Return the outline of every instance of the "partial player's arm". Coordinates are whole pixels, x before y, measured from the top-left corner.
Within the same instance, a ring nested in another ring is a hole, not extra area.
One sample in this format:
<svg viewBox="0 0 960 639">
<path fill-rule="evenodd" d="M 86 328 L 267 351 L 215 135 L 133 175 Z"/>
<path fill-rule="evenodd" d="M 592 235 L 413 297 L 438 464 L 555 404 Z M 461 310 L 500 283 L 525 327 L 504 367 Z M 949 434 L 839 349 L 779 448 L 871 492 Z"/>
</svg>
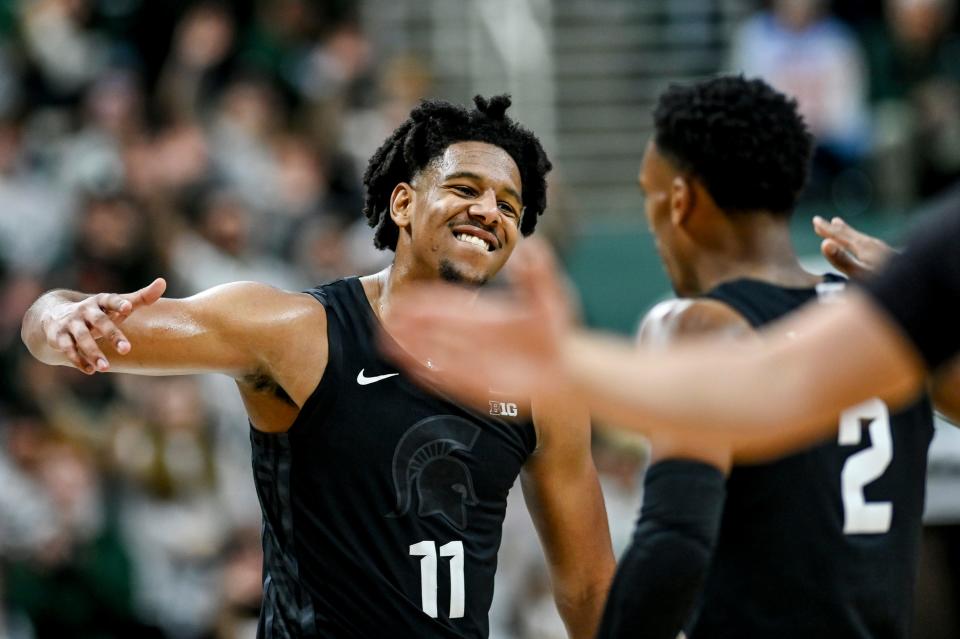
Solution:
<svg viewBox="0 0 960 639">
<path fill-rule="evenodd" d="M 689 618 L 708 571 L 722 516 L 726 484 L 726 476 L 712 465 L 684 459 L 667 459 L 650 467 L 645 478 L 643 507 L 631 544 L 620 560 L 605 610 L 598 639 L 617 639 L 639 636 L 649 639 L 675 639 Z"/>
<path fill-rule="evenodd" d="M 721 519 L 725 492 L 725 476 L 731 466 L 732 450 L 724 437 L 709 433 L 653 432 L 650 436 L 653 462 L 645 478 L 643 509 L 630 546 L 620 562 L 604 614 L 599 639 L 629 636 L 642 627 L 644 637 L 655 639 L 674 639 L 688 621 L 707 574 Z M 638 333 L 637 345 L 651 349 L 668 349 L 688 339 L 706 336 L 739 340 L 752 336 L 753 332 L 748 322 L 727 305 L 711 300 L 673 300 L 656 305 L 645 318 Z"/>
<path fill-rule="evenodd" d="M 306 295 L 285 292 L 262 284 L 241 282 L 216 287 L 184 299 L 161 298 L 165 283 L 161 279 L 132 294 L 106 294 L 90 295 L 57 289 L 41 296 L 25 314 L 21 331 L 24 343 L 36 358 L 48 364 L 71 365 L 87 373 L 111 371 L 153 375 L 213 372 L 228 374 L 239 381 L 260 376 L 276 381 L 295 401 L 307 398 L 310 382 L 298 383 L 297 366 L 305 364 L 307 351 L 312 358 L 310 369 L 322 371 L 326 361 L 325 318 L 321 306 Z M 295 340 L 302 330 L 315 339 Z"/>
<path fill-rule="evenodd" d="M 814 305 L 760 333 L 760 339 L 748 344 L 695 343 L 678 347 L 669 353 L 635 353 L 620 340 L 579 332 L 563 340 L 563 370 L 581 390 L 595 414 L 618 425 L 641 431 L 722 432 L 730 436 L 741 460 L 769 459 L 806 446 L 834 433 L 837 416 L 847 407 L 875 396 L 896 408 L 913 399 L 923 384 L 926 375 L 922 360 L 890 319 L 861 292 L 850 292 L 838 303 Z"/>
<path fill-rule="evenodd" d="M 813 221 L 815 232 L 822 238 L 821 251 L 825 258 L 836 268 L 849 277 L 857 279 L 864 279 L 873 275 L 897 252 L 880 239 L 865 234 L 852 227 L 838 216 L 829 221 L 816 216 Z M 938 369 L 930 379 L 929 392 L 935 407 L 939 413 L 955 424 L 960 425 L 960 357 Z"/>
<path fill-rule="evenodd" d="M 867 284 L 871 294 L 851 290 L 837 303 L 813 305 L 757 334 L 760 338 L 747 345 L 717 344 L 706 338 L 664 353 L 639 351 L 626 341 L 571 329 L 557 267 L 548 248 L 527 239 L 518 260 L 514 258 L 514 280 L 519 293 L 506 299 L 494 296 L 476 300 L 453 288 L 430 287 L 394 308 L 389 328 L 397 343 L 393 354 L 413 372 L 465 401 L 483 405 L 491 380 L 524 394 L 575 387 L 596 416 L 620 426 L 645 432 L 660 430 L 727 433 L 733 440 L 739 459 L 770 459 L 835 434 L 836 420 L 844 408 L 877 396 L 894 409 L 913 399 L 922 387 L 928 372 L 960 349 L 952 301 L 960 298 L 960 254 L 951 243 L 960 240 L 960 228 L 932 243 L 921 242 L 914 253 L 896 257 L 882 274 Z M 481 350 L 461 336 L 465 334 L 498 336 Z M 416 357 L 430 357 L 440 372 L 418 370 Z M 921 255 L 929 251 L 934 264 Z"/>
<path fill-rule="evenodd" d="M 700 338 L 714 338 L 726 341 L 750 340 L 756 335 L 749 323 L 737 312 L 725 304 L 714 300 L 702 299 L 698 300 L 673 300 L 661 303 L 652 309 L 644 319 L 638 332 L 636 344 L 643 349 L 666 350 Z M 732 460 L 730 442 L 724 437 L 701 433 L 694 436 L 684 433 L 652 432 L 649 437 L 652 447 L 652 462 L 670 458 L 680 458 L 700 461 L 714 466 L 724 473 L 728 472 Z"/>
<path fill-rule="evenodd" d="M 555 600 L 570 637 L 587 639 L 595 636 L 615 566 L 604 503 L 590 448 L 590 420 L 585 407 L 563 397 L 552 397 L 549 401 L 533 402 L 533 417 L 538 429 L 538 447 L 524 467 L 520 476 L 525 498 L 542 543 L 551 574 Z"/>
</svg>

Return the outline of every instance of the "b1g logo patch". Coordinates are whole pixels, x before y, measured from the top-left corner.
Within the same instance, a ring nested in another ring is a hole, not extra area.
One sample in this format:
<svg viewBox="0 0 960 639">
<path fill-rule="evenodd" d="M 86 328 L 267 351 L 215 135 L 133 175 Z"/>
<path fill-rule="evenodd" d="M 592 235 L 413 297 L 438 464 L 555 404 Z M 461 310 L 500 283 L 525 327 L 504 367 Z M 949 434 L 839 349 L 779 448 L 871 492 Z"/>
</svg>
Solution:
<svg viewBox="0 0 960 639">
<path fill-rule="evenodd" d="M 518 409 L 517 404 L 505 402 L 489 401 L 490 409 L 490 415 L 499 416 L 516 417 L 518 414 Z"/>
</svg>

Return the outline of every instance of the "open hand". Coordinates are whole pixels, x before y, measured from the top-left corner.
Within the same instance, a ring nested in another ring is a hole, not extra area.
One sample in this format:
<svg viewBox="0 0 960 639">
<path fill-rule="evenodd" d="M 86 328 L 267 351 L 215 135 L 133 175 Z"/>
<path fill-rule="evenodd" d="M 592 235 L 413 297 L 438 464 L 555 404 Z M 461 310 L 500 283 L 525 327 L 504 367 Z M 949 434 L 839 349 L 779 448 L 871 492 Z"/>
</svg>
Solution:
<svg viewBox="0 0 960 639">
<path fill-rule="evenodd" d="M 813 220 L 814 231 L 823 239 L 821 243 L 821 253 L 832 265 L 844 274 L 854 279 L 862 279 L 871 275 L 882 267 L 896 251 L 880 239 L 865 234 L 856 230 L 839 217 L 835 217 L 828 221 L 816 215 Z"/>
<path fill-rule="evenodd" d="M 158 278 L 149 285 L 137 291 L 125 294 L 105 293 L 96 294 L 74 302 L 65 302 L 52 307 L 42 316 L 41 323 L 48 348 L 62 353 L 78 369 L 88 374 L 107 371 L 110 364 L 97 342 L 98 338 L 108 340 L 119 354 L 124 355 L 131 351 L 131 344 L 119 327 L 137 309 L 153 304 L 161 297 L 167 286 L 164 278 Z"/>
<path fill-rule="evenodd" d="M 527 397 L 556 391 L 562 380 L 560 361 L 563 336 L 570 330 L 572 304 L 551 252 L 542 242 L 527 238 L 511 259 L 509 274 L 512 285 L 508 293 L 479 294 L 459 287 L 437 283 L 409 292 L 396 301 L 384 319 L 387 333 L 382 339 L 385 349 L 410 373 L 422 382 L 475 406 L 486 407 L 492 390 Z"/>
</svg>

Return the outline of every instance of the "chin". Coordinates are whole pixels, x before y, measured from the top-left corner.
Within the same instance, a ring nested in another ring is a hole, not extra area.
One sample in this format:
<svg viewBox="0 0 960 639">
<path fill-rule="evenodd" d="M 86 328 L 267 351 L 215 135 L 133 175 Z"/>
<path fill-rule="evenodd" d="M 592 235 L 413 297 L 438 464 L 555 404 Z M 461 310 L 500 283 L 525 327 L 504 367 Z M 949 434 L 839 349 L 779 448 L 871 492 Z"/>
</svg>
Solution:
<svg viewBox="0 0 960 639">
<path fill-rule="evenodd" d="M 488 281 L 490 276 L 487 274 L 472 273 L 460 267 L 450 260 L 441 260 L 439 267 L 439 276 L 445 281 L 452 283 L 469 287 L 478 287 L 482 286 Z"/>
</svg>

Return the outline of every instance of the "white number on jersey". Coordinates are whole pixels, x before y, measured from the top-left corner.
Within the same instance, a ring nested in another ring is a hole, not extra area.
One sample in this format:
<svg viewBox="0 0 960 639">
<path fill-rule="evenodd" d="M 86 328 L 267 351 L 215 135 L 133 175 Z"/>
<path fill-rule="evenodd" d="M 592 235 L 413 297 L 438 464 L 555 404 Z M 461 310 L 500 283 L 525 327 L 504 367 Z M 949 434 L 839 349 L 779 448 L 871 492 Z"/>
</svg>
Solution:
<svg viewBox="0 0 960 639">
<path fill-rule="evenodd" d="M 864 487 L 879 478 L 891 463 L 893 455 L 893 443 L 888 408 L 880 399 L 874 398 L 843 412 L 841 416 L 838 441 L 840 445 L 858 445 L 862 438 L 863 422 L 869 423 L 870 446 L 852 455 L 846 460 L 841 473 L 841 492 L 844 510 L 844 534 L 885 534 L 891 526 L 893 506 L 891 502 L 867 502 L 864 495 Z"/>
<path fill-rule="evenodd" d="M 421 592 L 422 608 L 425 614 L 433 618 L 438 617 L 437 598 L 437 578 L 438 568 L 436 544 L 434 541 L 426 540 L 411 545 L 409 549 L 409 555 L 423 557 L 420 561 L 421 581 Z M 450 557 L 450 577 L 451 575 L 449 618 L 463 618 L 465 608 L 464 553 L 462 541 L 451 541 L 439 547 L 439 557 Z"/>
</svg>

